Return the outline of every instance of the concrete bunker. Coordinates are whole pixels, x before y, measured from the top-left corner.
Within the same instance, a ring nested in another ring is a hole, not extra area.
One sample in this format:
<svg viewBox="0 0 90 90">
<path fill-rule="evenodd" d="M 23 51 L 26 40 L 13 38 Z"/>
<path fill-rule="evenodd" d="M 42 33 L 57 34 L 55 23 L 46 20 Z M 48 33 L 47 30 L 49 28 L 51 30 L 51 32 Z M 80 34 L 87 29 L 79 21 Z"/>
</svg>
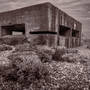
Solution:
<svg viewBox="0 0 90 90">
<path fill-rule="evenodd" d="M 1 37 L 7 35 L 11 35 L 20 33 L 25 35 L 28 39 L 30 41 L 34 41 L 35 43 L 35 39 L 39 39 L 37 40 L 42 42 L 41 43 L 46 45 L 55 47 L 59 46 L 63 46 L 71 48 L 74 47 L 80 46 L 81 42 L 81 35 L 82 25 L 81 23 L 70 16 L 50 3 L 41 3 L 43 4 L 39 4 L 23 8 L 7 12 L 0 13 L 0 35 Z M 74 41 L 74 45 L 73 43 Z M 12 25 L 13 24 L 15 25 Z"/>
<path fill-rule="evenodd" d="M 9 35 L 19 35 L 17 34 L 22 35 L 26 34 L 25 33 L 25 24 L 15 24 L 11 25 L 1 26 L 2 31 L 1 29 L 2 36 Z"/>
</svg>

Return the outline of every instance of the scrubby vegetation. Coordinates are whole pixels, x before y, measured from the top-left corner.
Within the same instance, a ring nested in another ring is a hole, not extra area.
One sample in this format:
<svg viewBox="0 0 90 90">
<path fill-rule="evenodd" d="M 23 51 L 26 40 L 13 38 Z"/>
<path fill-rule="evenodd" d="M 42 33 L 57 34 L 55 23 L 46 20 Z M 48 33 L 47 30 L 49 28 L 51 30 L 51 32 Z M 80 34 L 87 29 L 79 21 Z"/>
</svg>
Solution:
<svg viewBox="0 0 90 90">
<path fill-rule="evenodd" d="M 49 73 L 48 72 L 47 68 L 43 65 L 37 55 L 33 55 L 31 54 L 30 56 L 26 55 L 23 56 L 23 55 L 18 56 L 20 55 L 9 56 L 8 58 L 12 60 L 12 64 L 10 68 L 6 69 L 4 69 L 4 73 L 2 70 L 1 73 L 1 78 L 3 79 L 1 83 L 5 86 L 1 89 L 8 90 L 18 90 L 16 89 L 20 90 L 24 90 L 26 88 L 30 88 L 30 85 L 32 85 L 36 82 L 40 80 L 41 80 L 45 79 L 46 80 L 45 78 L 47 78 Z M 39 86 L 35 87 L 38 88 L 38 87 Z M 10 85 L 11 83 L 11 87 Z"/>
<path fill-rule="evenodd" d="M 21 35 L 22 36 L 18 35 L 20 36 L 17 35 L 13 36 L 15 35 L 11 36 L 7 35 L 9 36 L 4 36 L 0 38 L 0 44 L 3 45 L 1 44 L 13 45 L 22 44 L 26 42 L 27 42 L 27 41 L 26 37 Z"/>
<path fill-rule="evenodd" d="M 0 48 L 0 63 L 1 63 L 1 59 L 6 62 L 7 59 L 8 63 L 8 64 L 0 64 L 0 90 L 85 90 L 85 89 L 89 90 L 88 88 L 90 83 L 89 82 L 89 77 L 88 79 L 89 74 L 87 68 L 88 58 L 86 58 L 86 56 L 80 54 L 79 49 L 68 49 L 59 47 L 55 48 L 53 48 L 43 45 L 44 46 L 38 45 L 34 44 L 36 43 L 28 42 L 28 41 L 24 39 L 25 41 L 24 43 L 23 40 L 20 43 L 16 42 L 13 44 L 8 43 L 8 40 L 6 40 L 6 43 L 1 43 Z M 5 55 L 3 56 L 2 54 L 4 53 Z M 13 39 L 12 37 L 11 42 Z M 19 40 L 18 38 L 17 40 Z M 6 44 L 8 45 L 5 45 Z M 12 45 L 14 46 L 11 46 Z"/>
</svg>

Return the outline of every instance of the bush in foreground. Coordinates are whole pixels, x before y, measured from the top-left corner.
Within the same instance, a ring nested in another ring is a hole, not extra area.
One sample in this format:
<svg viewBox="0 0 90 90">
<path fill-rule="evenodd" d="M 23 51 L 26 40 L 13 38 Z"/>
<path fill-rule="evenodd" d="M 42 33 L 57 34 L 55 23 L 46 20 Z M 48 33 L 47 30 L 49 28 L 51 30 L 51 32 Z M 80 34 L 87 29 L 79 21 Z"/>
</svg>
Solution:
<svg viewBox="0 0 90 90">
<path fill-rule="evenodd" d="M 87 71 L 84 69 L 86 69 L 84 65 L 79 63 L 71 63 L 71 59 L 68 64 L 67 60 L 65 59 L 64 61 L 63 56 L 66 52 L 67 51 L 63 48 L 56 49 L 56 51 L 51 48 L 45 47 L 46 46 L 40 47 L 36 47 L 36 48 L 32 50 L 33 49 L 27 50 L 29 49 L 26 49 L 30 47 L 30 45 L 26 43 L 27 44 L 20 45 L 15 52 L 11 53 L 13 54 L 8 57 L 8 58 L 11 62 L 10 66 L 6 67 L 0 68 L 0 89 L 3 90 L 83 90 L 88 87 L 89 83 L 87 77 Z M 50 60 L 52 56 L 54 60 L 55 61 L 51 61 L 51 59 L 49 63 L 49 58 Z M 67 53 L 72 53 L 72 51 L 71 51 Z M 26 47 L 27 45 L 27 48 L 24 48 Z M 75 54 L 77 53 L 75 52 L 74 52 Z M 41 62 L 45 61 L 44 62 L 44 63 Z M 22 45 L 23 47 L 21 47 Z M 61 62 L 62 61 L 64 62 Z"/>
<path fill-rule="evenodd" d="M 4 45 L 0 45 L 0 53 L 1 51 L 12 50 L 12 47 L 8 45 L 2 44 Z"/>
<path fill-rule="evenodd" d="M 35 87 L 35 90 L 37 90 L 38 87 L 38 83 L 41 83 L 39 86 L 43 86 L 42 85 L 41 81 L 47 82 L 46 81 L 48 80 L 49 72 L 46 66 L 42 64 L 40 60 L 37 55 L 29 54 L 31 55 L 12 55 L 7 58 L 11 59 L 12 63 L 10 67 L 6 68 L 0 69 L 0 86 L 1 90 L 26 90 L 24 89 L 30 90 L 29 87 L 30 89 L 31 85 L 35 85 L 32 87 Z M 32 90 L 34 90 L 33 88 Z"/>
<path fill-rule="evenodd" d="M 36 52 L 39 57 L 43 63 L 52 61 L 52 57 L 55 52 L 55 49 L 52 48 L 44 45 L 45 46 L 38 45 L 37 48 Z"/>
<path fill-rule="evenodd" d="M 65 49 L 63 48 L 56 48 L 55 52 L 52 57 L 53 60 L 58 61 L 63 61 L 62 57 L 65 53 Z"/>
<path fill-rule="evenodd" d="M 27 38 L 25 36 L 21 35 L 22 36 L 18 35 L 14 35 L 12 36 L 10 35 L 6 36 L 4 36 L 0 38 L 0 44 L 3 45 L 1 44 L 13 45 L 22 44 L 26 42 L 27 42 Z"/>
</svg>

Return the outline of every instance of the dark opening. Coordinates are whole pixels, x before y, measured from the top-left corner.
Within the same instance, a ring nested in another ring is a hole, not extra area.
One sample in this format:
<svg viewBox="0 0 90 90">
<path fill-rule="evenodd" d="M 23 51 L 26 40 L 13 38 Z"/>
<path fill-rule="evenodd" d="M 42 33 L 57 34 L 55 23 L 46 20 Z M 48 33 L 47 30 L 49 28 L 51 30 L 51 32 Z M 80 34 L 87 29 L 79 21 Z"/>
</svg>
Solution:
<svg viewBox="0 0 90 90">
<path fill-rule="evenodd" d="M 30 32 L 30 34 L 57 34 L 57 32 L 47 31 L 34 31 Z"/>
<path fill-rule="evenodd" d="M 70 31 L 70 28 L 60 25 L 59 28 L 59 35 L 64 36 L 65 36 L 69 35 Z"/>
<path fill-rule="evenodd" d="M 2 35 L 11 35 L 16 34 L 16 35 L 20 33 L 23 35 L 24 33 L 25 35 L 25 24 L 16 24 L 12 25 L 2 26 Z"/>
<path fill-rule="evenodd" d="M 72 31 L 72 37 L 79 37 L 79 31 L 73 30 Z"/>
</svg>

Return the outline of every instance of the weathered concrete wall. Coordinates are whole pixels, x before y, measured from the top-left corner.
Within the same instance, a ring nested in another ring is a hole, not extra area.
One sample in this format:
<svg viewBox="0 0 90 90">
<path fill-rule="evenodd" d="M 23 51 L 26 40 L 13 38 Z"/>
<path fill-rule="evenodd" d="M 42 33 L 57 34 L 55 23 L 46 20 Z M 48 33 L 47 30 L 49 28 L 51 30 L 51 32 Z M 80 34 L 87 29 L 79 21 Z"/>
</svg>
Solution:
<svg viewBox="0 0 90 90">
<path fill-rule="evenodd" d="M 49 17 L 51 15 L 49 23 L 49 27 L 50 26 L 49 30 L 56 32 L 57 32 L 57 34 L 55 38 L 55 42 L 56 41 L 55 44 L 56 45 L 57 45 L 57 41 L 61 41 L 59 42 L 66 43 L 64 44 L 66 47 L 70 47 L 68 48 L 73 47 L 80 46 L 81 39 L 80 41 L 81 35 L 81 26 L 82 28 L 81 24 L 82 23 L 80 23 L 76 20 L 70 16 L 68 15 L 64 12 L 60 10 L 56 7 L 50 4 L 49 7 Z M 67 35 L 62 38 L 64 39 L 61 38 L 61 40 L 60 38 L 60 35 L 58 34 L 60 29 L 59 30 L 59 25 L 62 25 L 66 27 L 70 28 L 69 35 L 67 32 Z M 79 31 L 79 33 L 78 37 L 72 37 L 72 31 L 74 30 Z M 58 40 L 56 39 L 60 39 Z"/>
<path fill-rule="evenodd" d="M 26 30 L 27 28 L 26 32 L 34 31 L 38 30 L 36 31 L 40 30 L 38 31 L 44 30 L 48 30 L 48 14 L 47 10 L 48 8 L 47 4 L 44 5 L 42 4 L 38 5 L 32 6 L 31 7 L 25 8 L 18 10 L 11 11 L 9 12 L 1 13 L 0 16 L 0 26 L 11 25 L 16 24 L 20 24 L 25 23 L 26 25 Z"/>
<path fill-rule="evenodd" d="M 1 35 L 2 33 L 2 32 L 3 28 L 2 30 L 1 26 L 4 26 L 16 24 L 20 24 L 24 23 L 25 25 L 25 34 L 29 39 L 30 37 L 30 39 L 34 37 L 35 35 L 32 35 L 29 33 L 32 32 L 36 31 L 34 32 L 39 31 L 48 31 L 49 27 L 48 18 L 48 3 L 43 4 L 35 5 L 28 7 L 16 10 L 3 13 L 0 14 L 0 29 Z M 6 34 L 4 33 L 9 34 L 7 30 L 6 32 L 3 31 L 4 32 L 3 36 L 4 35 Z M 48 35 L 43 35 L 42 37 L 46 38 Z M 38 37 L 42 35 L 36 35 L 36 36 L 36 37 L 40 38 Z M 47 41 L 49 41 L 48 39 Z"/>
</svg>

